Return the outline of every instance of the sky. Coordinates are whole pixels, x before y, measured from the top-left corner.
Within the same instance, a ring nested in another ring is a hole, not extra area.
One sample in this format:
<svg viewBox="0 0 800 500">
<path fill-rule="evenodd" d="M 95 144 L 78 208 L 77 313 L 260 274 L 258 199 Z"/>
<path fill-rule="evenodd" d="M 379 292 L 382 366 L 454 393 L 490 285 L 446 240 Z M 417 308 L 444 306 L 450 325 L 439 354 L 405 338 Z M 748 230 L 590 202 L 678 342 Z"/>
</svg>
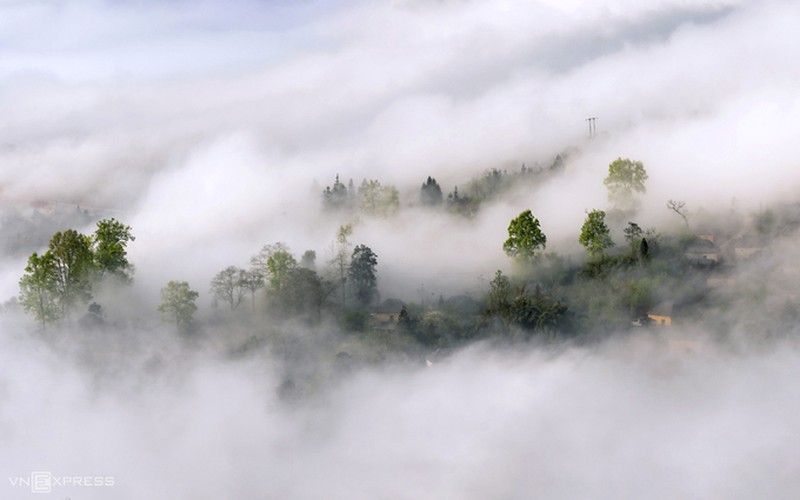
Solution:
<svg viewBox="0 0 800 500">
<path fill-rule="evenodd" d="M 355 225 L 354 242 L 368 244 L 378 256 L 381 293 L 418 301 L 420 294 L 478 293 L 495 270 L 511 267 L 501 249 L 509 219 L 531 208 L 548 236 L 548 250 L 578 254 L 577 234 L 587 210 L 607 206 L 604 179 L 609 163 L 621 156 L 643 161 L 649 176 L 640 225 L 663 228 L 682 222 L 665 208 L 668 199 L 684 200 L 690 212 L 737 210 L 750 214 L 775 201 L 795 202 L 800 188 L 795 129 L 800 120 L 799 3 L 787 0 L 598 0 L 363 0 L 177 0 L 0 0 L 0 206 L 18 207 L 39 201 L 96 209 L 130 224 L 137 239 L 129 246 L 136 287 L 154 317 L 158 291 L 168 280 L 189 280 L 208 308 L 210 277 L 228 265 L 245 267 L 262 246 L 281 241 L 298 255 L 313 248 L 324 265 L 339 226 L 352 220 L 321 209 L 321 191 L 335 179 L 375 179 L 400 189 L 402 210 L 394 219 L 362 219 Z M 317 408 L 290 412 L 272 394 L 281 376 L 258 364 L 231 365 L 180 352 L 150 395 L 138 393 L 138 377 L 111 377 L 113 390 L 103 392 L 80 368 L 80 353 L 61 358 L 8 333 L 0 342 L 0 438 L 3 469 L 16 477 L 41 467 L 118 477 L 115 498 L 139 498 L 156 488 L 162 498 L 247 498 L 254 490 L 277 492 L 275 497 L 318 498 L 342 490 L 365 499 L 405 490 L 408 498 L 528 498 L 538 490 L 543 498 L 659 498 L 748 498 L 797 492 L 796 424 L 787 417 L 796 401 L 797 350 L 705 354 L 697 361 L 658 356 L 652 364 L 640 362 L 643 346 L 626 344 L 617 351 L 507 354 L 476 348 L 429 372 L 404 367 L 357 374 Z M 419 185 L 432 174 L 447 193 L 490 168 L 548 165 L 566 151 L 565 171 L 535 189 L 515 191 L 466 221 L 416 207 Z M 25 258 L 0 255 L 0 302 L 16 296 Z M 141 352 L 129 362 L 135 371 L 145 370 L 152 353 Z M 64 412 L 63 426 L 54 430 L 45 412 Z M 72 498 L 107 498 L 106 492 L 80 490 Z M 597 117 L 597 137 L 588 139 L 588 117 Z M 171 437 L 175 444 L 162 456 L 155 452 Z"/>
</svg>

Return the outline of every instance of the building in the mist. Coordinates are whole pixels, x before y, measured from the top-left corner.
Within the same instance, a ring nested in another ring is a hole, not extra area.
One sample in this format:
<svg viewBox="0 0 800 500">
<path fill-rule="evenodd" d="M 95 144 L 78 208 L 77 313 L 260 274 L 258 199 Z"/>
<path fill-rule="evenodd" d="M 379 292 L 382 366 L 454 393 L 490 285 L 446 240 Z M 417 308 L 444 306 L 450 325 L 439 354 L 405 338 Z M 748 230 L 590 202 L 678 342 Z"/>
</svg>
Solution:
<svg viewBox="0 0 800 500">
<path fill-rule="evenodd" d="M 647 317 L 649 318 L 653 325 L 660 326 L 671 326 L 673 317 L 673 311 L 674 307 L 672 302 L 664 302 L 659 304 L 647 313 Z"/>
</svg>

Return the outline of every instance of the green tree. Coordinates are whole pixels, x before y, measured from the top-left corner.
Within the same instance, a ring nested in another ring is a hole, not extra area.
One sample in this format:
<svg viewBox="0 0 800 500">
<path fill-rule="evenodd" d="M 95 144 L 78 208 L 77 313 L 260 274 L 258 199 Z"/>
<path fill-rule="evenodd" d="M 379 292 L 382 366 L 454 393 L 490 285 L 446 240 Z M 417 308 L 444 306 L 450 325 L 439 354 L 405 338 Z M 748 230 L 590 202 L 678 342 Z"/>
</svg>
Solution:
<svg viewBox="0 0 800 500">
<path fill-rule="evenodd" d="M 285 243 L 280 242 L 272 245 L 267 245 L 255 256 L 251 260 L 252 265 L 266 276 L 268 284 L 272 292 L 279 295 L 286 284 L 288 273 L 298 265 L 296 260 Z"/>
<path fill-rule="evenodd" d="M 508 227 L 508 231 L 509 237 L 503 245 L 503 249 L 509 256 L 516 257 L 526 260 L 530 260 L 534 258 L 537 250 L 546 248 L 546 236 L 541 230 L 539 220 L 533 216 L 530 210 L 525 210 L 517 217 L 512 219 Z"/>
<path fill-rule="evenodd" d="M 132 234 L 131 227 L 123 224 L 115 219 L 102 219 L 97 224 L 97 228 L 92 238 L 92 245 L 94 266 L 97 273 L 100 278 L 110 275 L 118 278 L 125 282 L 132 281 L 133 266 L 127 259 L 127 243 L 136 239 Z"/>
<path fill-rule="evenodd" d="M 80 303 L 87 302 L 92 297 L 90 280 L 93 269 L 93 255 L 91 247 L 91 238 L 71 229 L 61 232 L 57 232 L 51 239 L 48 252 L 52 255 L 54 266 L 54 278 L 53 285 L 61 311 L 61 318 L 67 317 L 73 308 Z"/>
<path fill-rule="evenodd" d="M 604 183 L 608 190 L 608 199 L 616 209 L 627 213 L 635 211 L 638 207 L 638 201 L 635 197 L 635 193 L 645 193 L 645 182 L 649 177 L 641 161 L 619 158 L 613 162 L 609 166 L 608 174 L 604 181 Z"/>
<path fill-rule="evenodd" d="M 280 297 L 281 306 L 285 312 L 304 315 L 309 321 L 316 321 L 320 319 L 322 306 L 329 292 L 329 289 L 314 270 L 301 267 L 296 267 L 289 271 L 287 282 Z"/>
<path fill-rule="evenodd" d="M 427 179 L 422 185 L 420 192 L 420 200 L 423 205 L 430 206 L 435 206 L 441 204 L 443 200 L 443 196 L 441 188 L 435 179 L 430 176 Z"/>
<path fill-rule="evenodd" d="M 167 320 L 175 323 L 179 330 L 186 329 L 191 322 L 193 315 L 197 309 L 196 303 L 199 293 L 191 289 L 188 282 L 184 281 L 169 281 L 165 287 L 161 289 L 161 296 L 162 302 L 157 308 Z"/>
<path fill-rule="evenodd" d="M 230 307 L 231 311 L 235 310 L 241 303 L 248 291 L 246 284 L 246 271 L 230 265 L 215 275 L 211 282 L 211 290 L 215 301 L 221 301 L 227 303 Z"/>
<path fill-rule="evenodd" d="M 25 272 L 19 283 L 20 289 L 19 301 L 25 311 L 32 314 L 43 328 L 59 319 L 61 310 L 58 304 L 55 285 L 55 262 L 52 254 L 49 251 L 40 256 L 35 252 L 29 257 Z"/>
<path fill-rule="evenodd" d="M 336 246 L 334 256 L 330 263 L 333 268 L 333 272 L 336 276 L 330 281 L 334 281 L 336 286 L 340 289 L 341 295 L 341 302 L 340 306 L 344 309 L 346 304 L 347 290 L 346 286 L 351 245 L 349 239 L 353 232 L 353 224 L 341 225 L 337 231 L 335 244 Z"/>
<path fill-rule="evenodd" d="M 363 213 L 368 215 L 383 216 L 394 215 L 399 208 L 399 191 L 393 186 L 382 186 L 379 181 L 375 180 L 368 181 L 365 179 L 359 189 L 360 207 Z"/>
<path fill-rule="evenodd" d="M 636 255 L 639 249 L 640 242 L 642 238 L 643 231 L 639 225 L 633 222 L 628 222 L 628 226 L 623 231 L 625 239 L 629 244 L 631 246 L 632 254 Z"/>
<path fill-rule="evenodd" d="M 610 231 L 605 221 L 605 212 L 600 210 L 592 210 L 587 216 L 581 229 L 581 232 L 578 240 L 581 245 L 585 247 L 589 254 L 594 258 L 598 258 L 606 255 L 606 250 L 615 245 L 610 236 Z"/>
<path fill-rule="evenodd" d="M 364 245 L 359 245 L 355 247 L 352 256 L 348 276 L 352 285 L 356 299 L 363 305 L 369 305 L 376 298 L 377 292 L 377 255 L 368 247 Z"/>
<path fill-rule="evenodd" d="M 494 279 L 490 283 L 490 288 L 486 304 L 486 315 L 492 317 L 497 317 L 501 319 L 504 324 L 508 324 L 511 314 L 513 298 L 513 289 L 510 279 L 497 269 Z"/>
</svg>

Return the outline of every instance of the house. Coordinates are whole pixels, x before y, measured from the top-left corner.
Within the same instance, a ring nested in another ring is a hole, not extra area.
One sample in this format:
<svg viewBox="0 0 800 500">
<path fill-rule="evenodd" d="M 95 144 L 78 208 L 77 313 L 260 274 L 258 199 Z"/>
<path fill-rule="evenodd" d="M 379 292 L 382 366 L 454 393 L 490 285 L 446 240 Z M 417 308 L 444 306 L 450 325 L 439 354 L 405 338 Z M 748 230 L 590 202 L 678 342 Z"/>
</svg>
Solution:
<svg viewBox="0 0 800 500">
<path fill-rule="evenodd" d="M 684 254 L 691 264 L 700 267 L 712 267 L 718 263 L 720 258 L 720 249 L 713 242 L 698 236 L 685 250 Z"/>
<path fill-rule="evenodd" d="M 372 329 L 385 330 L 391 331 L 395 329 L 398 323 L 400 313 L 405 305 L 400 299 L 387 299 L 376 308 L 370 315 L 370 321 Z"/>
<path fill-rule="evenodd" d="M 764 251 L 766 247 L 762 239 L 754 237 L 740 237 L 734 243 L 734 253 L 737 260 L 743 261 L 752 260 L 758 257 Z"/>
<path fill-rule="evenodd" d="M 671 326 L 673 317 L 673 303 L 671 302 L 664 302 L 658 305 L 648 312 L 647 316 L 655 326 Z"/>
</svg>

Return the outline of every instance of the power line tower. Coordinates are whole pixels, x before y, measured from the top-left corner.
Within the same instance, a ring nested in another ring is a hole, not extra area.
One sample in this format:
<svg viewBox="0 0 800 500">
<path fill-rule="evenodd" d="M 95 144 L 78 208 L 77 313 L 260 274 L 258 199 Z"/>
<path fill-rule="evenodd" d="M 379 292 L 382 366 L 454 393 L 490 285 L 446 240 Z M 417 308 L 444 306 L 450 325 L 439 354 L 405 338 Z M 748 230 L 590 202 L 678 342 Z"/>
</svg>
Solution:
<svg viewBox="0 0 800 500">
<path fill-rule="evenodd" d="M 597 117 L 590 117 L 585 120 L 588 122 L 589 138 L 594 138 L 596 135 L 596 121 Z"/>
</svg>

